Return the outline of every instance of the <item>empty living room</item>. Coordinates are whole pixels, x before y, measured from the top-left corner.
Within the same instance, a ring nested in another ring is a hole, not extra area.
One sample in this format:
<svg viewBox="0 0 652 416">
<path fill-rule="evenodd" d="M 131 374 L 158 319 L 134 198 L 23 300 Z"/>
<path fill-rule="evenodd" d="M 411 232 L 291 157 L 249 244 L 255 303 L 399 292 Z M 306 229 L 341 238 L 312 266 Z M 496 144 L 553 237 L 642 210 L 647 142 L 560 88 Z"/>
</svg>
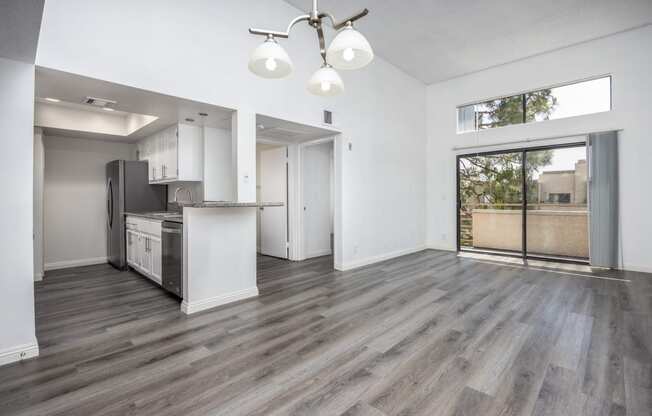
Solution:
<svg viewBox="0 0 652 416">
<path fill-rule="evenodd" d="M 237 416 L 256 415 L 399 416 L 652 416 L 652 153 L 652 0 L 469 1 L 283 0 L 0 0 L 0 147 L 0 172 L 4 185 L 0 221 L 0 416 Z"/>
</svg>

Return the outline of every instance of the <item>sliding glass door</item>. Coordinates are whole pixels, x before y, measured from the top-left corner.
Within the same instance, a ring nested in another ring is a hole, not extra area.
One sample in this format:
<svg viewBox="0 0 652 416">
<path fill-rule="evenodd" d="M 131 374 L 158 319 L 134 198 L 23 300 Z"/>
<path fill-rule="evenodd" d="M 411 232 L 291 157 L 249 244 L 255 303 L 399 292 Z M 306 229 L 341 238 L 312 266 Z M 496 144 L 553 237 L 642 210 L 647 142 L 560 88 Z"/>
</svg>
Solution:
<svg viewBox="0 0 652 416">
<path fill-rule="evenodd" d="M 513 255 L 523 257 L 583 261 L 588 258 L 588 237 L 586 147 L 582 143 L 555 147 L 522 149 L 507 151 L 461 155 L 457 157 L 458 199 L 457 209 L 458 227 L 458 250 Z"/>
<path fill-rule="evenodd" d="M 527 254 L 531 257 L 540 257 L 567 260 L 586 260 L 589 256 L 588 249 L 587 166 L 585 145 L 573 147 L 555 148 L 526 151 L 527 200 L 526 227 Z"/>
<path fill-rule="evenodd" d="M 523 248 L 522 229 L 523 217 L 522 152 L 506 152 L 504 153 L 490 153 L 462 156 L 458 158 L 458 215 L 459 219 L 458 240 L 460 249 L 479 250 L 491 252 L 505 252 L 515 254 L 521 253 Z"/>
</svg>

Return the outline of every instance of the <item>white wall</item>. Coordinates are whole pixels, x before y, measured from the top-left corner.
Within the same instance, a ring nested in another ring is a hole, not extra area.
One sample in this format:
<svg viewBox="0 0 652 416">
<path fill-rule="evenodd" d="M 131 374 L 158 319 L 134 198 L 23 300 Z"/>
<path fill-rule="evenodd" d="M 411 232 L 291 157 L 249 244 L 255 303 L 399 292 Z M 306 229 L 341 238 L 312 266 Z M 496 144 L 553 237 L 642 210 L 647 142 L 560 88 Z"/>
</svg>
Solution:
<svg viewBox="0 0 652 416">
<path fill-rule="evenodd" d="M 333 110 L 336 127 L 343 132 L 343 141 L 353 143 L 352 151 L 341 151 L 341 181 L 342 185 L 341 218 L 343 232 L 341 267 L 350 267 L 423 247 L 425 243 L 425 86 L 379 58 L 362 70 L 342 73 L 346 88 L 344 95 L 336 98 L 311 97 L 305 86 L 309 77 L 321 64 L 315 32 L 305 24 L 296 26 L 291 39 L 281 41 L 295 63 L 295 73 L 287 80 L 266 80 L 255 77 L 246 67 L 250 51 L 264 39 L 247 34 L 248 26 L 262 26 L 283 29 L 300 11 L 280 0 L 261 1 L 247 0 L 194 0 L 183 2 L 172 0 L 111 1 L 61 0 L 46 2 L 37 60 L 38 65 L 231 108 L 236 108 L 311 125 L 320 125 L 323 108 Z M 381 222 L 383 233 L 376 232 Z"/>
<path fill-rule="evenodd" d="M 135 145 L 125 143 L 47 136 L 44 141 L 45 149 L 44 223 L 45 227 L 45 269 L 50 269 L 105 262 L 106 258 L 106 163 L 117 159 L 134 160 Z"/>
<path fill-rule="evenodd" d="M 43 202 L 44 184 L 44 170 L 45 162 L 43 132 L 41 128 L 34 128 L 34 155 L 33 159 L 34 163 L 33 194 L 33 245 L 34 251 L 33 255 L 34 261 L 34 280 L 38 281 L 42 280 L 44 269 L 44 206 Z"/>
<path fill-rule="evenodd" d="M 235 189 L 234 191 L 235 179 L 233 176 L 232 157 L 232 137 L 230 131 L 224 129 L 204 127 L 204 196 L 206 200 L 213 201 L 231 201 L 235 200 Z"/>
<path fill-rule="evenodd" d="M 303 256 L 307 258 L 331 254 L 331 238 L 333 213 L 331 209 L 332 195 L 332 178 L 333 142 L 322 143 L 302 146 L 301 151 L 301 159 L 302 171 L 301 180 L 303 205 L 305 209 L 303 213 Z"/>
<path fill-rule="evenodd" d="M 2 214 L 0 218 L 0 263 L 2 267 L 0 273 L 0 291 L 2 298 L 0 305 L 0 365 L 22 358 L 27 358 L 38 354 L 38 347 L 36 343 L 34 318 L 33 215 L 33 154 L 34 132 L 33 126 L 34 66 L 0 58 L 0 141 L 3 147 L 0 153 L 0 176 L 3 180 L 3 191 Z"/>
<path fill-rule="evenodd" d="M 493 143 L 554 136 L 577 135 L 593 131 L 623 129 L 619 136 L 621 229 L 623 266 L 628 269 L 652 271 L 652 224 L 649 213 L 652 202 L 652 193 L 643 190 L 650 176 L 649 164 L 652 153 L 649 119 L 652 108 L 650 97 L 652 86 L 652 25 L 643 28 L 553 52 L 455 79 L 428 87 L 427 119 L 428 123 L 428 188 L 427 221 L 429 246 L 454 250 L 456 245 L 455 180 L 455 153 L 452 146 L 489 145 Z M 605 74 L 612 74 L 612 96 L 613 108 L 610 112 L 524 125 L 520 125 L 456 135 L 456 106 L 483 99 L 515 93 Z"/>
</svg>

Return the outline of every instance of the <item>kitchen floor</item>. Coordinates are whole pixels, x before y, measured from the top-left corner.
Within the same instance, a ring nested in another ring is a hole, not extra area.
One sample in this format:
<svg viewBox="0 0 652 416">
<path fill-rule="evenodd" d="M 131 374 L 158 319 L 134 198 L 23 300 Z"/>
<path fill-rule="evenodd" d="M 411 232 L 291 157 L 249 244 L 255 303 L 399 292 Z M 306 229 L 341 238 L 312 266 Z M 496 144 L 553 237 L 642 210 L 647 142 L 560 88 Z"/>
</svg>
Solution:
<svg viewBox="0 0 652 416">
<path fill-rule="evenodd" d="M 377 415 L 413 414 L 434 415 L 648 415 L 652 404 L 652 276 L 638 273 L 608 273 L 593 277 L 456 257 L 454 253 L 429 250 L 346 272 L 332 270 L 332 257 L 321 257 L 298 263 L 262 256 L 258 258 L 260 297 L 189 316 L 180 313 L 178 301 L 139 276 L 101 265 L 52 272 L 36 285 L 37 333 L 42 353 L 40 358 L 0 368 L 0 415 L 268 415 L 272 414 Z"/>
</svg>

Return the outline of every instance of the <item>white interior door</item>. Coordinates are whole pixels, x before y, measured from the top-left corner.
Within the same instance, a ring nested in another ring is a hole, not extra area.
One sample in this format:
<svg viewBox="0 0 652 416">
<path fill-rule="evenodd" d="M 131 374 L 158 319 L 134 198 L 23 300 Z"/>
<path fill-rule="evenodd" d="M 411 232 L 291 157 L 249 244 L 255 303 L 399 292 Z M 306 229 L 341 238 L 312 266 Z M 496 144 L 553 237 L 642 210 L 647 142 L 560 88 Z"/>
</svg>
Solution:
<svg viewBox="0 0 652 416">
<path fill-rule="evenodd" d="M 260 151 L 260 197 L 262 202 L 284 202 L 284 207 L 268 207 L 260 208 L 260 250 L 261 254 L 288 259 L 287 231 L 287 147 L 279 147 Z"/>
<path fill-rule="evenodd" d="M 331 243 L 331 235 L 333 231 L 333 146 L 332 141 L 318 144 L 304 146 L 302 150 L 302 173 L 303 217 L 303 258 L 317 257 L 332 254 Z"/>
</svg>

